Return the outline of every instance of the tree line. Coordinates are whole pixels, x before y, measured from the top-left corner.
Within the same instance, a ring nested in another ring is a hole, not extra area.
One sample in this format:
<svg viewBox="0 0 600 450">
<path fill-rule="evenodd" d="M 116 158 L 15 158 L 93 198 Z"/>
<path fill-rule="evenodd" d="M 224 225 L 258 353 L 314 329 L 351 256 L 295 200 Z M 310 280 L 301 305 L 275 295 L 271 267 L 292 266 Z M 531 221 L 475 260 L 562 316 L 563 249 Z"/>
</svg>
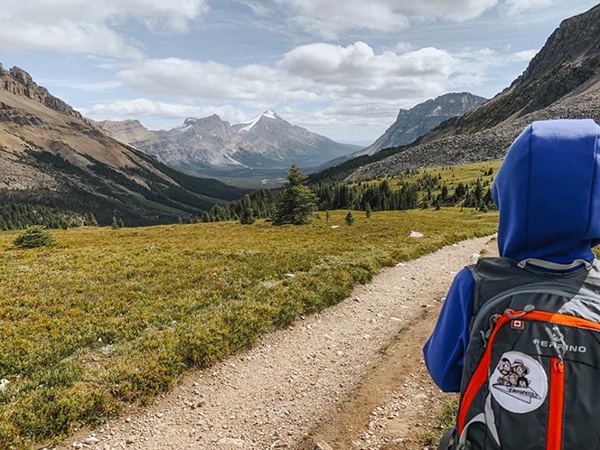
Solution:
<svg viewBox="0 0 600 450">
<path fill-rule="evenodd" d="M 405 179 L 420 174 L 414 170 L 408 170 L 398 177 L 371 180 L 354 183 L 329 181 L 306 184 L 308 178 L 301 174 L 297 167 L 293 166 L 289 171 L 287 184 L 280 190 L 261 190 L 248 194 L 241 199 L 225 205 L 217 205 L 196 220 L 204 222 L 212 222 L 224 220 L 239 220 L 243 223 L 251 223 L 258 218 L 273 219 L 276 224 L 281 220 L 278 214 L 283 205 L 289 204 L 292 209 L 294 202 L 307 202 L 308 191 L 304 190 L 301 195 L 290 195 L 289 185 L 302 185 L 312 193 L 316 209 L 323 211 L 342 209 L 366 211 L 370 212 L 379 211 L 402 210 L 421 208 L 435 208 L 460 206 L 485 211 L 496 209 L 491 194 L 491 183 L 480 177 L 469 183 L 460 183 L 450 187 L 444 183 L 440 174 L 436 176 L 425 172 L 413 182 Z M 492 176 L 491 170 L 481 175 Z"/>
<path fill-rule="evenodd" d="M 53 229 L 74 227 L 77 226 L 99 226 L 96 218 L 92 212 L 81 214 L 44 205 L 23 203 L 14 203 L 7 200 L 6 198 L 0 197 L 0 230 L 7 230 L 24 229 L 30 226 L 37 225 Z"/>
</svg>

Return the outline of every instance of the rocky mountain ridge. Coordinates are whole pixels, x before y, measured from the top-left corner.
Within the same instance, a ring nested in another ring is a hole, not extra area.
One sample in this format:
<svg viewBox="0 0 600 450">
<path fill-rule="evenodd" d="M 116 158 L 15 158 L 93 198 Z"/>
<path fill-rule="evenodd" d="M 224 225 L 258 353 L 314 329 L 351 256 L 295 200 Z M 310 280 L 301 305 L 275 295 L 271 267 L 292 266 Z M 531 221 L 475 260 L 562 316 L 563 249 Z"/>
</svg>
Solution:
<svg viewBox="0 0 600 450">
<path fill-rule="evenodd" d="M 459 164 L 502 158 L 513 140 L 531 121 L 558 118 L 591 118 L 600 123 L 600 4 L 583 14 L 564 20 L 548 39 L 545 45 L 531 61 L 524 73 L 507 88 L 483 105 L 457 118 L 450 119 L 410 145 L 398 148 L 396 153 L 384 159 L 358 168 L 347 179 L 355 180 L 399 173 L 408 169 Z"/>
<path fill-rule="evenodd" d="M 42 104 L 51 109 L 62 114 L 70 116 L 82 120 L 83 118 L 81 114 L 66 103 L 60 99 L 51 95 L 47 89 L 36 84 L 28 73 L 19 67 L 14 67 L 8 70 L 4 69 L 0 62 L 0 81 L 2 89 L 17 96 L 25 97 Z"/>
<path fill-rule="evenodd" d="M 116 215 L 129 225 L 142 225 L 175 221 L 179 217 L 199 215 L 216 204 L 240 197 L 244 192 L 213 180 L 198 179 L 179 173 L 131 147 L 118 142 L 100 131 L 65 102 L 51 95 L 46 88 L 37 85 L 29 74 L 16 67 L 9 70 L 0 68 L 0 186 L 2 190 L 0 206 L 6 203 L 49 207 L 59 211 L 67 211 L 72 220 L 93 212 L 100 224 L 108 224 Z"/>
<path fill-rule="evenodd" d="M 424 135 L 446 120 L 465 114 L 483 103 L 488 99 L 468 93 L 449 93 L 419 104 L 408 110 L 401 108 L 394 123 L 372 144 L 355 155 L 371 155 L 385 148 L 407 145 Z"/>
<path fill-rule="evenodd" d="M 330 139 L 289 123 L 272 111 L 268 111 L 250 121 L 232 125 L 215 115 L 204 118 L 187 118 L 182 125 L 167 131 L 152 131 L 145 128 L 138 122 L 98 122 L 98 126 L 113 137 L 155 157 L 160 161 L 172 167 L 185 170 L 192 173 L 219 175 L 232 170 L 261 168 L 266 169 L 283 170 L 288 168 L 293 164 L 303 168 L 315 167 L 334 158 L 354 152 L 361 147 L 334 142 Z"/>
</svg>

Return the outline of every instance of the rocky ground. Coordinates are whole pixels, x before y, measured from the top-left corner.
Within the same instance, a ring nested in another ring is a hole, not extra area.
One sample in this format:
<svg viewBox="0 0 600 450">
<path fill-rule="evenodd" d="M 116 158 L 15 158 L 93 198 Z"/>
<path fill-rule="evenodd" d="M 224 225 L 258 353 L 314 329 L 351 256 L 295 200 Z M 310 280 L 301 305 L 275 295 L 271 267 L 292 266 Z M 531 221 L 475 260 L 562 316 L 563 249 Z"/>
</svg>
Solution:
<svg viewBox="0 0 600 450">
<path fill-rule="evenodd" d="M 45 448 L 56 450 L 79 448 L 102 450 L 214 449 L 221 450 L 250 449 L 292 449 L 296 450 L 333 449 L 379 450 L 428 448 L 427 437 L 437 432 L 437 416 L 449 398 L 433 385 L 424 367 L 421 350 L 432 328 L 445 293 L 453 277 L 462 266 L 474 262 L 482 252 L 495 253 L 495 240 L 488 238 L 480 238 L 453 245 L 414 261 L 385 270 L 368 285 L 359 286 L 348 299 L 318 315 L 303 318 L 293 326 L 267 336 L 253 350 L 234 356 L 209 370 L 190 373 L 177 388 L 146 408 L 133 407 L 124 417 L 93 430 L 80 430 L 63 443 Z"/>
</svg>

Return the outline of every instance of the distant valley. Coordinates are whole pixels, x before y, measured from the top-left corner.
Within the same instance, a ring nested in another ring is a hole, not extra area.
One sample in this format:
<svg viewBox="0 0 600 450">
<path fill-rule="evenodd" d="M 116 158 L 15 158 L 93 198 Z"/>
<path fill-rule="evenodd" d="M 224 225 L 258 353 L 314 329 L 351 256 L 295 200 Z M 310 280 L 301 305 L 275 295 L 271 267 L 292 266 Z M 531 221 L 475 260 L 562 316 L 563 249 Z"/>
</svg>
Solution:
<svg viewBox="0 0 600 450">
<path fill-rule="evenodd" d="M 181 126 L 167 131 L 152 131 L 147 129 L 137 120 L 96 122 L 99 128 L 116 139 L 134 147 L 167 165 L 191 174 L 218 178 L 233 184 L 247 184 L 254 187 L 272 187 L 280 185 L 288 169 L 293 163 L 308 174 L 361 155 L 375 153 L 383 148 L 406 144 L 425 134 L 446 119 L 464 114 L 487 100 L 467 93 L 451 93 L 428 101 L 408 110 L 400 110 L 397 119 L 379 139 L 367 148 L 353 145 L 338 143 L 328 138 L 291 124 L 272 111 L 267 111 L 250 121 L 231 125 L 216 115 L 200 119 L 188 117 Z"/>
</svg>

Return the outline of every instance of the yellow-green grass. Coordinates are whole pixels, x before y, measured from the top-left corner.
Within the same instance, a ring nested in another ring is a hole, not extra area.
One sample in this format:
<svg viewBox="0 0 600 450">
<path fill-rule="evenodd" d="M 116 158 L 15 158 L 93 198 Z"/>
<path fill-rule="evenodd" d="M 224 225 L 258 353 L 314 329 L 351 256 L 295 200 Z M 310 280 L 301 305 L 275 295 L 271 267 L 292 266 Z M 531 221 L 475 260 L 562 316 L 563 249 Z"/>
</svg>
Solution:
<svg viewBox="0 0 600 450">
<path fill-rule="evenodd" d="M 345 224 L 346 211 L 330 212 L 328 221 L 323 217 L 306 226 L 274 226 L 262 220 L 248 227 L 232 222 L 162 226 L 132 229 L 92 228 L 53 230 L 57 245 L 35 249 L 17 249 L 11 244 L 17 233 L 0 232 L 0 377 L 11 382 L 0 393 L 0 448 L 28 448 L 66 435 L 74 426 L 97 423 L 120 413 L 127 402 L 146 402 L 173 386 L 185 371 L 195 367 L 207 367 L 223 357 L 252 346 L 260 335 L 293 322 L 298 316 L 323 309 L 347 297 L 356 283 L 367 283 L 380 268 L 417 257 L 463 239 L 495 233 L 497 214 L 480 214 L 468 209 L 447 208 L 437 211 L 380 212 L 369 217 L 355 210 L 353 226 Z M 425 234 L 423 238 L 409 238 L 411 230 Z"/>
<path fill-rule="evenodd" d="M 490 180 L 494 177 L 501 164 L 501 160 L 494 160 L 492 161 L 473 163 L 456 166 L 439 167 L 420 170 L 418 174 L 411 174 L 405 179 L 408 181 L 416 181 L 422 174 L 426 173 L 432 176 L 440 177 L 440 183 L 449 185 L 458 183 L 469 184 L 477 181 L 477 179 Z M 492 173 L 488 175 L 491 168 Z"/>
</svg>

